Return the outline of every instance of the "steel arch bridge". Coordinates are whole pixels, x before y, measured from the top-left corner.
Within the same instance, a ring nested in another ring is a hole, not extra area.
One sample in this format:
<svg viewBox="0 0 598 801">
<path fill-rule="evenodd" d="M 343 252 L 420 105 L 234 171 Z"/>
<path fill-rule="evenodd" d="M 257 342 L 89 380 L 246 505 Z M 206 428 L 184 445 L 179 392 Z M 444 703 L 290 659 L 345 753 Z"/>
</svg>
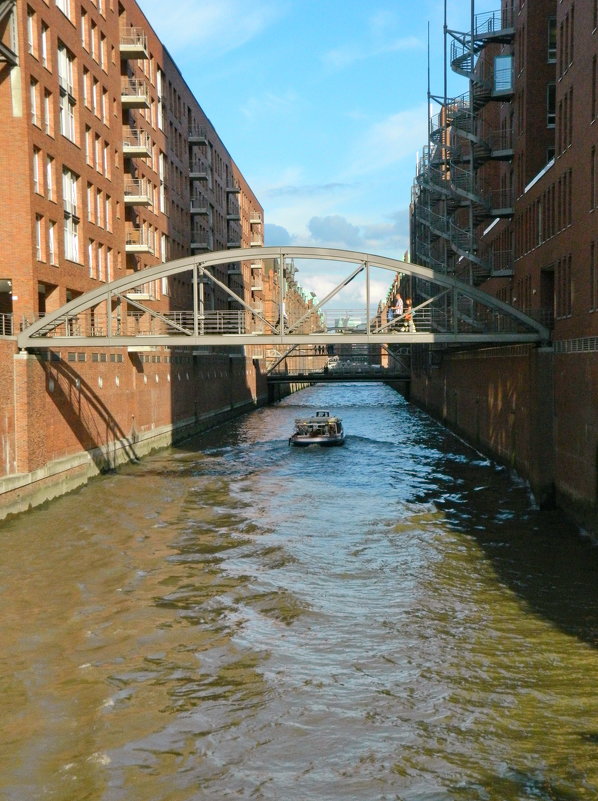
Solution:
<svg viewBox="0 0 598 801">
<path fill-rule="evenodd" d="M 23 329 L 16 338 L 21 350 L 57 347 L 216 346 L 264 345 L 274 347 L 349 344 L 441 344 L 466 346 L 548 342 L 551 334 L 544 326 L 518 310 L 453 277 L 416 264 L 362 252 L 334 249 L 290 246 L 242 248 L 194 255 L 141 270 L 81 295 Z M 323 277 L 342 270 L 344 274 L 322 300 L 304 295 L 304 304 L 290 313 L 288 287 L 294 284 L 295 260 L 312 260 Z M 390 288 L 397 275 L 409 280 L 414 299 L 415 331 L 403 331 L 397 321 L 387 322 L 380 286 Z M 244 270 L 248 276 L 256 264 L 267 265 L 277 295 L 266 309 L 263 303 L 250 302 L 241 287 L 241 295 L 230 286 L 228 274 L 243 275 L 238 263 L 250 263 Z M 151 304 L 157 299 L 147 292 L 148 286 L 177 276 L 189 282 L 192 298 L 191 309 L 160 311 Z M 362 307 L 345 311 L 336 305 L 350 283 L 361 282 L 359 289 Z M 209 300 L 216 292 L 228 299 L 227 309 L 209 308 Z"/>
</svg>

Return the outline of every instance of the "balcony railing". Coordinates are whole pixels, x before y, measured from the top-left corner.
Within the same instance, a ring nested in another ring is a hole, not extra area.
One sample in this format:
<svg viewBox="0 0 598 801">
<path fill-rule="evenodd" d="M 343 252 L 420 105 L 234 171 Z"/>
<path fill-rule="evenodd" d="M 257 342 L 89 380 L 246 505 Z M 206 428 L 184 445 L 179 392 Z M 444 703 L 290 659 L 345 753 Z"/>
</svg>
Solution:
<svg viewBox="0 0 598 801">
<path fill-rule="evenodd" d="M 193 125 L 189 128 L 188 135 L 189 143 L 194 144 L 207 144 L 208 140 L 207 132 L 207 128 L 205 126 L 197 125 Z"/>
<path fill-rule="evenodd" d="M 207 200 L 202 196 L 191 196 L 190 203 L 190 210 L 191 214 L 209 214 L 209 205 Z"/>
<path fill-rule="evenodd" d="M 499 34 L 510 30 L 514 27 L 513 10 L 509 8 L 504 8 L 493 11 L 483 12 L 474 15 L 474 36 L 483 37 L 495 34 Z"/>
<path fill-rule="evenodd" d="M 130 27 L 121 29 L 120 34 L 120 45 L 119 47 L 121 58 L 144 59 L 148 58 L 147 36 L 141 28 Z"/>
<path fill-rule="evenodd" d="M 191 241 L 190 245 L 192 249 L 208 250 L 212 250 L 212 237 L 210 232 L 202 229 L 191 229 Z"/>
<path fill-rule="evenodd" d="M 149 183 L 144 177 L 139 179 L 129 179 L 125 181 L 124 188 L 124 198 L 126 204 L 133 205 L 151 205 L 152 202 L 151 197 Z"/>
<path fill-rule="evenodd" d="M 249 216 L 249 220 L 250 224 L 261 224 L 262 222 L 262 214 L 259 212 L 251 211 Z"/>
<path fill-rule="evenodd" d="M 153 232 L 140 228 L 131 226 L 126 229 L 125 236 L 125 249 L 127 253 L 154 253 L 154 239 Z"/>
<path fill-rule="evenodd" d="M 123 151 L 125 156 L 131 156 L 135 157 L 151 155 L 151 138 L 147 132 L 136 128 L 125 128 L 123 131 Z"/>
<path fill-rule="evenodd" d="M 0 313 L 0 336 L 12 336 L 14 328 L 13 315 L 12 313 Z"/>
<path fill-rule="evenodd" d="M 206 179 L 209 177 L 211 170 L 209 165 L 202 161 L 195 160 L 190 162 L 189 167 L 189 173 L 191 178 L 199 178 Z"/>
<path fill-rule="evenodd" d="M 124 107 L 129 108 L 149 108 L 150 102 L 149 88 L 146 82 L 138 79 L 124 78 L 121 84 L 121 102 Z"/>
</svg>

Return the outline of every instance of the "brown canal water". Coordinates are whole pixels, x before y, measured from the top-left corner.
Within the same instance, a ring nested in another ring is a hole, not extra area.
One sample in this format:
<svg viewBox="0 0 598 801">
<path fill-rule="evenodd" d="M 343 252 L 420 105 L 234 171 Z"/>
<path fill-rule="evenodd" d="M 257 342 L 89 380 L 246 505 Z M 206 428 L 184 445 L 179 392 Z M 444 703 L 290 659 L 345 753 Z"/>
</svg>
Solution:
<svg viewBox="0 0 598 801">
<path fill-rule="evenodd" d="M 227 798 L 275 801 L 595 801 L 598 797 L 598 549 L 559 515 L 533 510 L 526 488 L 506 471 L 477 454 L 384 385 L 319 385 L 195 440 L 96 480 L 88 487 L 0 526 L 0 676 L 1 698 L 0 798 L 4 801 L 220 801 Z M 295 450 L 286 444 L 295 416 L 326 406 L 343 417 L 348 436 L 343 448 Z"/>
</svg>

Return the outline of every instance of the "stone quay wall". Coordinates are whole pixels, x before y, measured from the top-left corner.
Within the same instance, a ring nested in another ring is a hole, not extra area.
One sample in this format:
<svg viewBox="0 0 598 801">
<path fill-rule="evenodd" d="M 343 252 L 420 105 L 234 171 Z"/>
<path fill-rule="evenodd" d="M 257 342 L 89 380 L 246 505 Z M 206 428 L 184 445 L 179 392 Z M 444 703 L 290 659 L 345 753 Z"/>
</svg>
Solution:
<svg viewBox="0 0 598 801">
<path fill-rule="evenodd" d="M 590 533 L 598 536 L 598 364 L 593 353 L 560 353 L 555 349 L 521 345 L 451 354 L 425 351 L 413 358 L 414 369 L 410 387 L 410 399 L 479 450 L 512 468 L 527 481 L 540 508 L 560 508 Z"/>
<path fill-rule="evenodd" d="M 0 381 L 2 401 L 0 407 L 0 519 L 29 509 L 84 484 L 93 476 L 212 427 L 268 401 L 267 383 L 259 362 L 240 355 L 218 354 L 193 354 L 189 351 L 105 349 L 98 352 L 74 352 L 62 347 L 37 354 L 18 353 L 14 339 L 0 339 Z"/>
</svg>

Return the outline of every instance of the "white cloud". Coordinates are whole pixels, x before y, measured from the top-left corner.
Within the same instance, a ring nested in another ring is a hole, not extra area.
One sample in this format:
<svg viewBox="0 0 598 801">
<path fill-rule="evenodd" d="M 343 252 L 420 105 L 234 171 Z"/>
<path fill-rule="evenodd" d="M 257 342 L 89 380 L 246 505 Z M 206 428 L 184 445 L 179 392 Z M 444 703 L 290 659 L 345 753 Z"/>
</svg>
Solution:
<svg viewBox="0 0 598 801">
<path fill-rule="evenodd" d="M 178 0 L 165 6 L 164 0 L 140 0 L 140 6 L 154 28 L 169 49 L 180 51 L 192 47 L 197 60 L 228 52 L 244 44 L 254 38 L 272 22 L 280 16 L 282 9 L 281 4 L 272 0 L 253 0 L 248 4 L 241 0 Z"/>
<path fill-rule="evenodd" d="M 273 116 L 284 115 L 288 117 L 289 114 L 297 111 L 299 103 L 298 95 L 292 89 L 283 94 L 276 94 L 272 92 L 266 92 L 260 96 L 252 97 L 245 102 L 241 109 L 241 113 L 248 119 L 261 119 Z"/>
<path fill-rule="evenodd" d="M 372 172 L 388 167 L 406 158 L 411 158 L 415 167 L 416 154 L 427 141 L 428 115 L 427 102 L 416 107 L 395 113 L 385 119 L 375 123 L 368 130 L 364 131 L 358 143 L 355 144 L 350 159 L 349 175 L 354 175 Z"/>
<path fill-rule="evenodd" d="M 376 57 L 388 53 L 421 48 L 424 44 L 416 37 L 411 36 L 398 38 L 382 43 L 374 43 L 364 46 L 357 43 L 347 44 L 329 51 L 325 53 L 322 59 L 325 65 L 334 69 L 342 69 L 356 62 Z"/>
</svg>

